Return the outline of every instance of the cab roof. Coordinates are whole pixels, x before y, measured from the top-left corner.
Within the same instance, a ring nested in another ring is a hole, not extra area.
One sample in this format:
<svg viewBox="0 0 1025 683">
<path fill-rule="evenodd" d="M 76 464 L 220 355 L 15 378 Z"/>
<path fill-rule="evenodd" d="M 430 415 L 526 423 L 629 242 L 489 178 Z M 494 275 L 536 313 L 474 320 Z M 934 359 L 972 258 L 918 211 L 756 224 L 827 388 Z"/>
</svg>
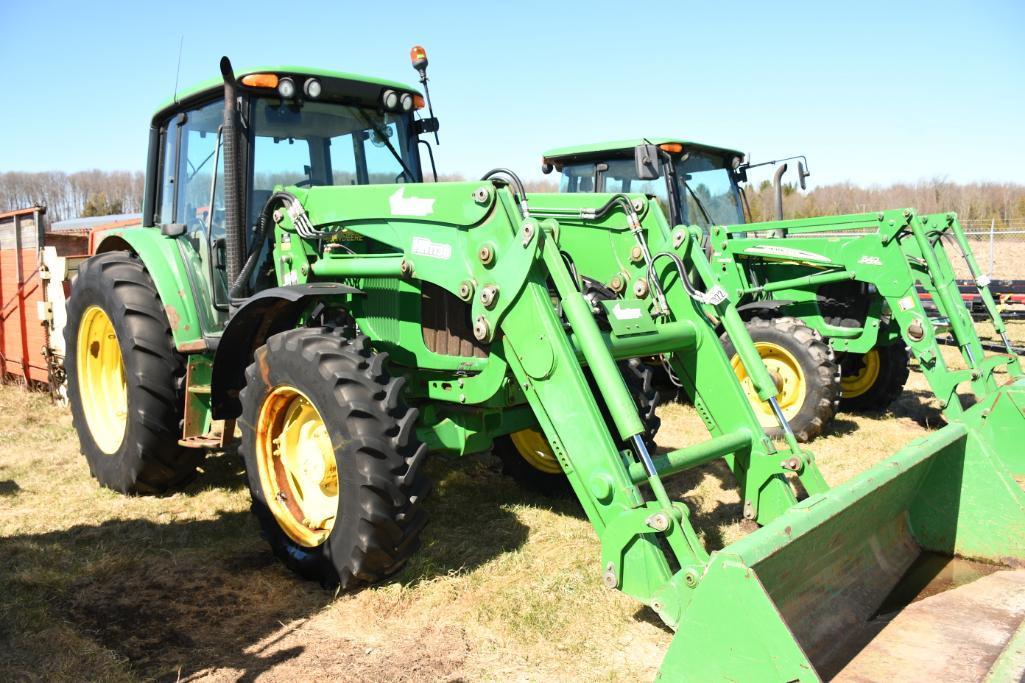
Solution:
<svg viewBox="0 0 1025 683">
<path fill-rule="evenodd" d="M 357 84 L 387 88 L 418 94 L 422 94 L 416 87 L 394 81 L 345 72 L 300 66 L 278 65 L 246 68 L 235 70 L 236 81 L 240 83 L 244 76 L 256 73 L 273 73 L 284 76 L 328 78 L 351 81 Z M 201 82 L 189 88 L 179 91 L 174 98 L 164 102 L 154 115 L 154 121 L 166 112 L 177 107 L 187 101 L 206 99 L 212 95 L 223 92 L 223 77 L 217 76 Z"/>
<path fill-rule="evenodd" d="M 576 159 L 585 160 L 613 152 L 625 152 L 643 144 L 651 144 L 658 145 L 670 143 L 680 144 L 685 148 L 698 148 L 709 151 L 717 151 L 742 157 L 744 153 L 738 150 L 710 145 L 675 137 L 646 137 L 561 147 L 549 150 L 542 155 L 546 161 L 571 161 Z"/>
</svg>

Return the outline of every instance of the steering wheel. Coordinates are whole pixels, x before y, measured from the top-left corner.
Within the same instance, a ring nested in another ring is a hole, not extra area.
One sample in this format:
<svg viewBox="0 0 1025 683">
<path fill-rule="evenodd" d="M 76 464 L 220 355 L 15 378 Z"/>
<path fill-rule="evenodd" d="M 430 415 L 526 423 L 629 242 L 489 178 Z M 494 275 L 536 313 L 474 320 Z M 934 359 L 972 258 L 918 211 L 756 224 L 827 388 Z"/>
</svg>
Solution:
<svg viewBox="0 0 1025 683">
<path fill-rule="evenodd" d="M 312 186 L 313 180 L 310 178 L 306 178 L 295 183 L 294 182 L 294 186 L 299 187 L 308 187 Z"/>
</svg>

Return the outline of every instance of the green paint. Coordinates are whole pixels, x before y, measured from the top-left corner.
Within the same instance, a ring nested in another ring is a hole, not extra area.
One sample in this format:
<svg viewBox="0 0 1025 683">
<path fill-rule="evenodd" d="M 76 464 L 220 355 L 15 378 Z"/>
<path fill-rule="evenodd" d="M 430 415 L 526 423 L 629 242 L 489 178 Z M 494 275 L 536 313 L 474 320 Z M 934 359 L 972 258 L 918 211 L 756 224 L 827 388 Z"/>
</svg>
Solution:
<svg viewBox="0 0 1025 683">
<path fill-rule="evenodd" d="M 831 645 L 867 617 L 922 548 L 991 560 L 1025 560 L 1025 496 L 1012 479 L 1024 468 L 1014 449 L 1021 443 L 1025 382 L 997 390 L 950 425 L 834 490 L 828 490 L 811 454 L 791 443 L 780 449 L 766 438 L 719 342 L 719 323 L 726 329 L 762 395 L 771 396 L 771 381 L 737 312 L 738 290 L 747 286 L 743 237 L 715 231 L 713 260 L 702 250 L 700 229 L 673 228 L 647 197 L 631 194 L 637 220 L 617 205 L 599 219 L 594 217 L 611 195 L 530 196 L 533 215 L 525 218 L 507 185 L 475 182 L 282 189 L 299 198 L 314 228 L 332 233 L 324 239 L 300 236 L 284 211 L 273 228 L 273 273 L 278 284 L 347 281 L 362 289 L 359 295 L 325 296 L 303 315 L 346 311 L 378 350 L 389 352 L 388 371 L 407 377 L 408 399 L 419 408 L 415 434 L 436 451 L 459 455 L 485 450 L 495 437 L 530 427 L 542 430 L 601 542 L 601 571 L 606 585 L 637 598 L 677 632 L 661 668 L 664 680 L 815 680 L 829 663 Z M 642 432 L 642 423 L 614 360 L 631 356 L 659 356 L 672 367 L 703 420 L 709 438 L 654 459 L 652 472 L 620 440 Z M 116 232 L 145 262 L 166 305 L 180 306 L 175 340 L 179 345 L 218 332 L 225 323 L 211 303 L 213 286 L 204 273 L 215 272 L 182 238 L 164 237 L 152 228 Z M 688 505 L 669 499 L 662 479 L 722 456 L 736 475 L 745 516 L 766 526 L 722 550 L 709 555 L 691 524 Z M 196 379 L 188 389 L 202 419 L 203 382 L 211 381 L 207 357 L 189 360 Z M 627 294 L 596 305 L 581 292 L 584 275 Z M 872 254 L 891 259 L 887 244 L 906 242 L 884 215 Z M 821 286 L 822 279 L 795 272 L 779 278 L 792 288 Z M 905 272 L 893 267 L 899 278 L 881 288 L 882 297 L 907 296 Z M 830 269 L 851 269 L 847 252 L 841 248 L 822 255 Z M 639 237 L 659 260 L 649 269 L 635 254 Z M 798 476 L 811 497 L 798 503 L 786 475 Z M 724 286 L 735 295 L 713 300 L 705 296 Z M 825 224 L 865 224 L 869 218 L 849 217 Z M 913 308 L 894 318 L 902 325 L 921 311 Z M 811 224 L 791 225 L 798 243 Z M 899 261 L 908 272 L 913 266 L 902 251 Z M 947 273 L 941 259 L 927 266 Z M 784 468 L 796 458 L 796 473 Z"/>
</svg>

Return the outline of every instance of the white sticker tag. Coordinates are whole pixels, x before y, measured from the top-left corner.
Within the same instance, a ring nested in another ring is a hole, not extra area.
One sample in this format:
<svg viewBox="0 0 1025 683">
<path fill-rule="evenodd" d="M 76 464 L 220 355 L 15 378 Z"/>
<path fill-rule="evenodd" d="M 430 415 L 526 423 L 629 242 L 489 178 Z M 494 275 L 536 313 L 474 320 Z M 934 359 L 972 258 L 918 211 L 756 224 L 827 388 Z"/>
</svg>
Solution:
<svg viewBox="0 0 1025 683">
<path fill-rule="evenodd" d="M 430 198 L 404 197 L 405 187 L 401 187 L 389 197 L 390 210 L 392 215 L 401 216 L 416 216 L 420 217 L 430 215 L 433 211 L 434 198 Z"/>
<path fill-rule="evenodd" d="M 898 303 L 902 311 L 911 310 L 914 306 L 914 300 L 910 297 L 905 297 L 900 299 Z"/>
<path fill-rule="evenodd" d="M 451 259 L 452 249 L 451 245 L 442 243 L 434 243 L 430 239 L 423 237 L 413 237 L 411 249 L 413 254 L 439 259 L 446 260 Z"/>
<path fill-rule="evenodd" d="M 881 266 L 882 264 L 880 258 L 873 256 L 864 256 L 859 259 L 858 263 L 864 265 Z"/>
<path fill-rule="evenodd" d="M 988 276 L 984 275 L 980 275 L 976 280 L 976 285 L 980 288 L 984 288 L 988 286 L 991 282 L 991 280 Z"/>
<path fill-rule="evenodd" d="M 639 308 L 622 308 L 618 302 L 613 307 L 612 311 L 615 318 L 619 320 L 631 320 L 640 319 L 643 314 Z"/>
<path fill-rule="evenodd" d="M 717 305 L 727 300 L 727 292 L 719 285 L 715 285 L 712 289 L 707 292 L 704 297 L 706 303 L 712 305 Z"/>
</svg>

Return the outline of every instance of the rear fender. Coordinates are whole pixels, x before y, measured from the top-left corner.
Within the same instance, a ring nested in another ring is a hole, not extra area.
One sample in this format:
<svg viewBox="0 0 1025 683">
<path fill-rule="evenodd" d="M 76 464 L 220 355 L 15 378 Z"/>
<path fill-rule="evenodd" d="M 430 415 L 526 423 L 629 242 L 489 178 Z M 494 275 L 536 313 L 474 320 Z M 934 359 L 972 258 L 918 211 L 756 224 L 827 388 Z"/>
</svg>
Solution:
<svg viewBox="0 0 1025 683">
<path fill-rule="evenodd" d="M 363 294 L 359 289 L 338 283 L 313 283 L 272 288 L 264 290 L 249 298 L 243 306 L 236 311 L 222 333 L 215 352 L 211 386 L 213 419 L 228 419 L 237 417 L 242 413 L 238 395 L 245 384 L 245 369 L 252 361 L 255 351 L 272 335 L 296 327 L 303 313 L 320 299 L 344 295 Z"/>
<path fill-rule="evenodd" d="M 145 228 L 134 227 L 104 231 L 95 248 L 96 254 L 120 250 L 130 251 L 138 255 L 154 283 L 170 324 L 173 340 L 178 350 L 184 352 L 194 351 L 202 345 L 203 335 L 198 312 L 197 298 L 189 279 L 185 263 L 175 239 L 164 236 L 157 228 Z"/>
</svg>

